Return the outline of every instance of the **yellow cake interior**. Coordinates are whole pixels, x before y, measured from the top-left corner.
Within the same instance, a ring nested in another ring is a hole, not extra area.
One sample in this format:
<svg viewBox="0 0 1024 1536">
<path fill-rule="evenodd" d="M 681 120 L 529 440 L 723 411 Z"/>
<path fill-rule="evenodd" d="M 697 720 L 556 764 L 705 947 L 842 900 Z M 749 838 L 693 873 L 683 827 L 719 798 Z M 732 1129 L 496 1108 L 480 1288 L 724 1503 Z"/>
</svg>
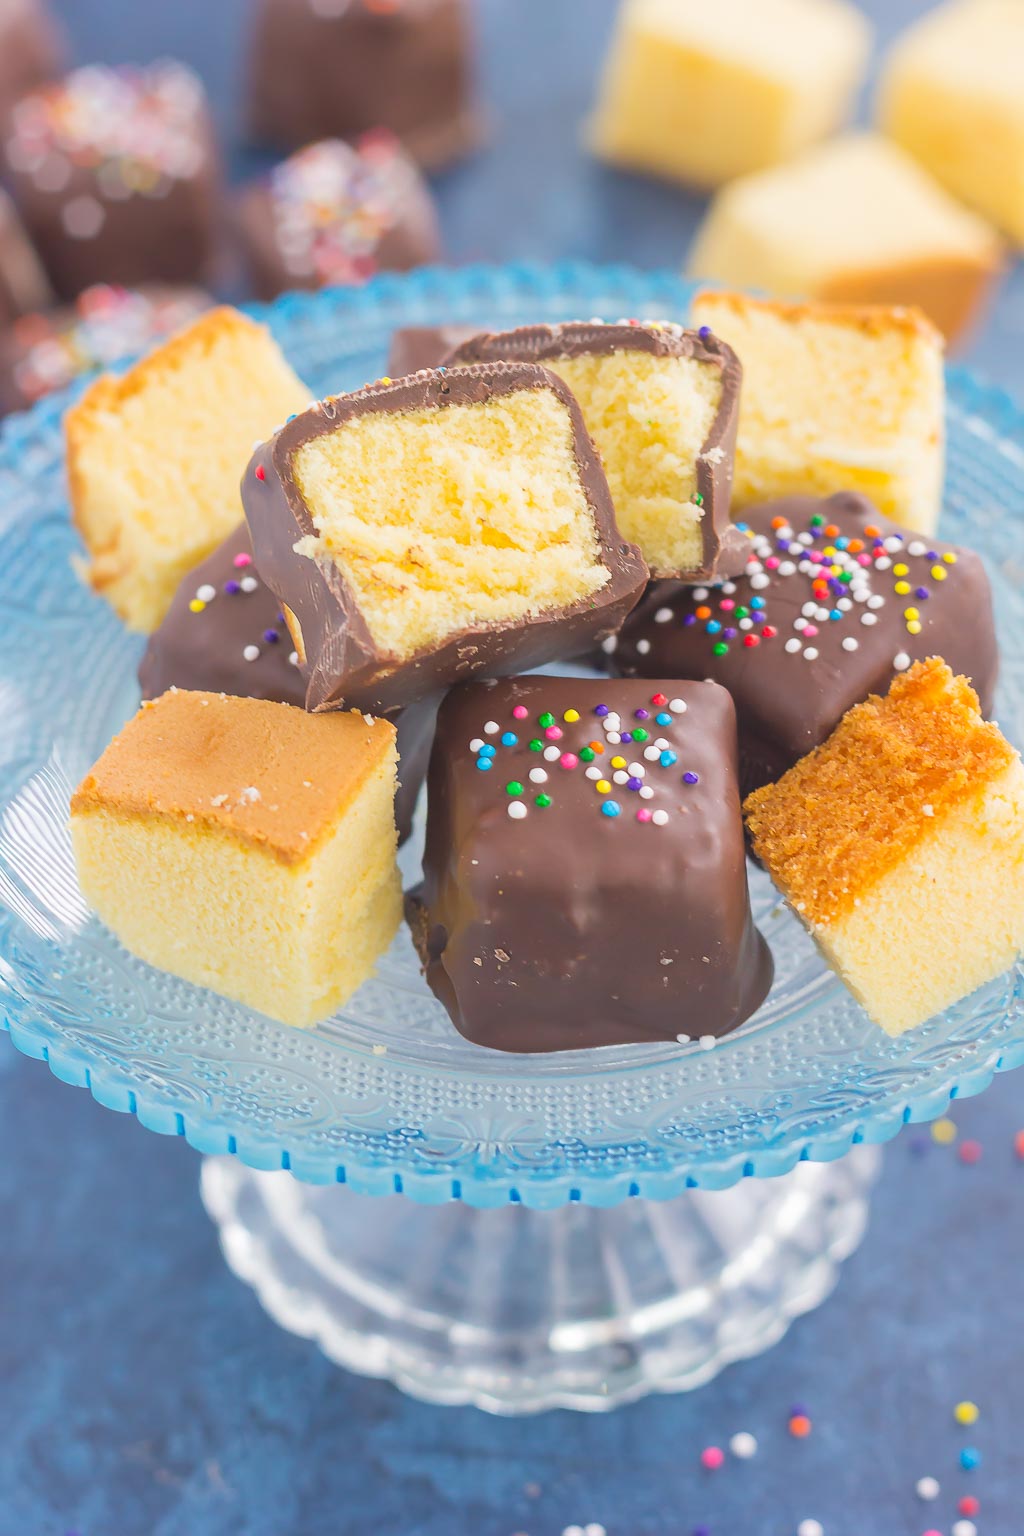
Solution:
<svg viewBox="0 0 1024 1536">
<path fill-rule="evenodd" d="M 708 326 L 737 352 L 744 370 L 733 491 L 733 510 L 793 493 L 826 496 L 844 489 L 867 494 L 882 513 L 917 531 L 933 533 L 939 516 L 944 469 L 944 404 L 943 341 L 938 331 L 918 310 L 816 304 L 800 305 L 753 299 L 743 294 L 708 290 L 694 297 L 692 323 Z"/>
<path fill-rule="evenodd" d="M 242 521 L 239 483 L 255 443 L 308 403 L 309 392 L 288 365 L 268 331 L 234 310 L 213 309 L 120 377 L 101 376 L 65 418 L 72 511 L 90 555 L 85 575 L 132 628 L 149 633 L 159 625 L 182 578 Z"/>
<path fill-rule="evenodd" d="M 660 357 L 640 351 L 622 351 L 545 359 L 545 363 L 567 383 L 579 401 L 588 428 L 600 451 L 620 529 L 626 538 L 638 544 L 653 574 L 675 574 L 698 569 L 703 561 L 702 510 L 693 500 L 697 491 L 696 460 L 709 435 L 722 398 L 721 374 L 716 366 L 690 358 Z"/>
<path fill-rule="evenodd" d="M 129 950 L 150 963 L 290 1024 L 308 1026 L 336 1010 L 367 977 L 397 931 L 402 909 L 393 810 L 397 758 L 393 726 L 354 714 L 312 715 L 282 704 L 173 691 L 141 710 L 82 783 L 72 802 L 72 837 L 81 888 L 86 901 Z"/>
<path fill-rule="evenodd" d="M 1024 767 L 995 724 L 983 721 L 972 687 L 935 657 L 897 678 L 886 698 L 873 697 L 849 712 L 826 743 L 803 759 L 777 783 L 754 792 L 744 806 L 756 852 L 829 961 L 871 1015 L 890 1034 L 897 1035 L 927 1020 L 1007 969 L 1024 947 Z"/>
<path fill-rule="evenodd" d="M 466 627 L 514 620 L 578 602 L 597 592 L 609 579 L 575 456 L 571 414 L 552 387 L 532 387 L 494 396 L 487 402 L 358 415 L 301 445 L 293 455 L 292 472 L 318 532 L 296 545 L 301 555 L 333 560 L 352 588 L 378 649 L 400 661 Z"/>
</svg>

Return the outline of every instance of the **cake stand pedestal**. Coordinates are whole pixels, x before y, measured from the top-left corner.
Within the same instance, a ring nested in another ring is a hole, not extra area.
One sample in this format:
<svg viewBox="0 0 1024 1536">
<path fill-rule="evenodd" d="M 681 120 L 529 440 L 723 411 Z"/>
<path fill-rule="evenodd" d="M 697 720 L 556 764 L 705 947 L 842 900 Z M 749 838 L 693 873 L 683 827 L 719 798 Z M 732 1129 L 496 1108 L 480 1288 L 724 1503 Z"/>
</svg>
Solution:
<svg viewBox="0 0 1024 1536">
<path fill-rule="evenodd" d="M 841 1261 L 857 1246 L 866 1226 L 869 1190 L 881 1162 L 878 1148 L 860 1146 L 835 1164 L 802 1163 L 789 1175 L 767 1180 L 746 1179 L 727 1191 L 691 1190 L 668 1202 L 634 1199 L 606 1209 L 576 1204 L 542 1212 L 514 1204 L 483 1211 L 464 1204 L 418 1205 L 401 1195 L 369 1197 L 338 1186 L 304 1185 L 285 1172 L 254 1172 L 230 1158 L 206 1158 L 200 1187 L 230 1267 L 255 1290 L 270 1316 L 291 1332 L 315 1339 L 330 1358 L 353 1371 L 389 1379 L 416 1397 L 514 1415 L 556 1406 L 602 1411 L 651 1392 L 699 1387 L 732 1360 L 757 1354 L 779 1340 L 793 1318 L 818 1305 L 834 1287 Z"/>
</svg>

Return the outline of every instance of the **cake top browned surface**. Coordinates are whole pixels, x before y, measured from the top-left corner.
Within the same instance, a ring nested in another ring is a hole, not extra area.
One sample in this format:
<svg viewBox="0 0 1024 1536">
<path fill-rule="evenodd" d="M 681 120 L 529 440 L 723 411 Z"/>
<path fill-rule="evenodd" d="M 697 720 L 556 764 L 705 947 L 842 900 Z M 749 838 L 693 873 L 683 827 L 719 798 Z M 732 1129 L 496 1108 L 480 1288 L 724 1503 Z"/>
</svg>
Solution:
<svg viewBox="0 0 1024 1536">
<path fill-rule="evenodd" d="M 906 858 L 916 844 L 939 824 L 944 812 L 984 790 L 985 783 L 1008 769 L 1017 755 L 995 725 L 982 720 L 975 691 L 939 658 L 919 662 L 893 682 L 887 697 L 872 696 L 849 711 L 826 742 L 802 759 L 775 784 L 756 790 L 743 805 L 756 851 L 787 898 L 807 921 L 824 927 L 843 916 L 869 888 Z"/>
<path fill-rule="evenodd" d="M 352 711 L 318 715 L 278 702 L 172 689 L 140 709 L 108 747 L 76 791 L 70 804 L 73 816 L 98 811 L 141 820 L 158 819 L 224 832 L 289 864 L 303 863 L 353 802 L 367 778 L 395 748 L 394 725 Z"/>
<path fill-rule="evenodd" d="M 921 308 L 914 306 L 845 303 L 821 301 L 792 301 L 758 298 L 745 293 L 712 289 L 697 291 L 692 300 L 693 312 L 711 308 L 743 315 L 753 311 L 771 314 L 788 323 L 817 322 L 824 324 L 841 325 L 868 335 L 877 335 L 900 330 L 944 346 L 942 334 Z"/>
</svg>

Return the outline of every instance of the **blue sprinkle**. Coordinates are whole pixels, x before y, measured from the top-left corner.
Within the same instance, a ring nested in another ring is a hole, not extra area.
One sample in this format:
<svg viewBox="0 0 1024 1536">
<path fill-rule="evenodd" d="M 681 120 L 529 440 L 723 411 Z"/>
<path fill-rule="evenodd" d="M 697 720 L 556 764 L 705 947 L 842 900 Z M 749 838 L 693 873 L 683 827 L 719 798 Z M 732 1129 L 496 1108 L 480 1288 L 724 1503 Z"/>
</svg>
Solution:
<svg viewBox="0 0 1024 1536">
<path fill-rule="evenodd" d="M 621 732 L 620 739 L 621 742 L 630 742 L 634 739 L 631 731 Z"/>
<path fill-rule="evenodd" d="M 926 587 L 921 586 L 915 589 L 915 595 L 918 600 L 927 600 L 930 596 L 930 590 Z"/>
<path fill-rule="evenodd" d="M 594 715 L 603 718 L 609 714 L 609 707 L 604 704 L 600 704 L 594 708 Z"/>
<path fill-rule="evenodd" d="M 723 632 L 724 638 L 730 640 L 735 638 L 738 632 L 737 628 L 729 626 L 725 628 Z"/>
<path fill-rule="evenodd" d="M 613 818 L 620 815 L 621 809 L 619 805 L 613 801 L 605 801 L 601 807 L 601 813 L 606 816 Z"/>
<path fill-rule="evenodd" d="M 968 1471 L 976 1469 L 982 1463 L 982 1457 L 980 1452 L 976 1448 L 970 1447 L 966 1447 L 960 1451 L 960 1463 L 963 1469 Z"/>
<path fill-rule="evenodd" d="M 694 614 L 689 613 L 684 616 L 683 622 L 684 626 L 691 626 L 697 622 Z"/>
<path fill-rule="evenodd" d="M 706 632 L 709 634 L 716 634 L 720 632 L 722 627 L 720 622 L 712 619 L 707 622 L 706 627 Z"/>
<path fill-rule="evenodd" d="M 752 596 L 750 599 L 750 607 L 754 609 L 761 609 L 765 607 L 765 599 L 759 596 Z"/>
<path fill-rule="evenodd" d="M 479 748 L 479 755 L 482 757 L 493 758 L 496 754 L 496 749 L 491 743 L 486 743 Z"/>
<path fill-rule="evenodd" d="M 477 770 L 486 771 L 492 768 L 493 764 L 493 760 L 491 757 L 479 756 L 476 762 Z"/>
<path fill-rule="evenodd" d="M 668 749 L 661 752 L 659 761 L 662 767 L 669 767 L 673 765 L 677 762 L 677 755 L 674 751 Z"/>
<path fill-rule="evenodd" d="M 277 643 L 280 637 L 278 631 L 275 629 L 266 629 L 264 633 L 263 637 L 266 642 L 272 644 Z"/>
<path fill-rule="evenodd" d="M 830 613 L 830 620 L 836 622 L 840 621 L 843 617 L 842 611 L 835 607 Z"/>
<path fill-rule="evenodd" d="M 518 738 L 516 734 L 510 731 L 502 734 L 500 739 L 503 746 L 508 747 L 515 746 L 518 742 Z"/>
<path fill-rule="evenodd" d="M 687 771 L 683 776 L 683 782 L 690 785 L 698 784 L 699 780 L 699 775 L 692 771 Z"/>
<path fill-rule="evenodd" d="M 711 336 L 712 332 L 710 326 L 704 325 L 699 328 L 698 333 L 702 340 Z"/>
<path fill-rule="evenodd" d="M 626 787 L 632 791 L 639 791 L 643 786 L 643 779 L 633 776 L 627 779 Z"/>
<path fill-rule="evenodd" d="M 670 713 L 662 711 L 656 715 L 656 723 L 661 726 L 666 726 L 674 723 L 674 718 Z"/>
<path fill-rule="evenodd" d="M 739 522 L 735 525 L 739 530 L 745 533 L 749 533 L 750 529 L 750 526 L 744 522 Z"/>
</svg>

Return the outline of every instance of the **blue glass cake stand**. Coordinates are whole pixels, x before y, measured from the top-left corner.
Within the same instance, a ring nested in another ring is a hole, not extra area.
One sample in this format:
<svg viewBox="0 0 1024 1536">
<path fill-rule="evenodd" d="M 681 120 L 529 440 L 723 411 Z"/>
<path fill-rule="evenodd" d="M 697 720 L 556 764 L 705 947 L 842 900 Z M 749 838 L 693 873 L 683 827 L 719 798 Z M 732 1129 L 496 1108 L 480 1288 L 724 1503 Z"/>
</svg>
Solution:
<svg viewBox="0 0 1024 1536">
<path fill-rule="evenodd" d="M 8 422 L 0 446 L 0 564 L 5 588 L 0 698 L 0 1006 L 15 1045 L 100 1101 L 206 1153 L 201 1186 L 229 1262 L 286 1328 L 316 1339 L 335 1360 L 431 1399 L 518 1413 L 558 1404 L 597 1410 L 653 1390 L 689 1388 L 777 1339 L 794 1316 L 823 1300 L 863 1230 L 881 1143 L 1024 1061 L 1024 974 L 1019 967 L 927 1025 L 895 1041 L 876 1029 L 826 969 L 761 872 L 751 871 L 756 916 L 775 953 L 777 982 L 758 1016 L 710 1052 L 669 1043 L 536 1057 L 499 1055 L 464 1042 L 424 986 L 404 931 L 371 980 L 336 1018 L 309 1033 L 291 1030 L 136 962 L 86 911 L 77 887 L 66 827 L 69 791 L 139 702 L 134 673 L 141 645 L 71 573 L 76 550 L 62 479 L 60 421 L 64 398 Z M 576 266 L 428 270 L 355 290 L 284 299 L 267 313 L 286 351 L 316 393 L 343 390 L 381 374 L 392 327 L 443 320 L 484 325 L 585 316 L 684 316 L 688 291 L 675 276 Z M 957 372 L 950 375 L 950 466 L 944 533 L 986 554 L 998 603 L 1004 661 L 998 718 L 1012 739 L 1024 739 L 1024 570 L 1018 545 L 1024 499 L 1024 421 L 1010 399 Z M 417 876 L 418 838 L 402 854 L 407 879 Z M 173 496 L 173 444 L 169 444 L 168 495 Z"/>
</svg>

